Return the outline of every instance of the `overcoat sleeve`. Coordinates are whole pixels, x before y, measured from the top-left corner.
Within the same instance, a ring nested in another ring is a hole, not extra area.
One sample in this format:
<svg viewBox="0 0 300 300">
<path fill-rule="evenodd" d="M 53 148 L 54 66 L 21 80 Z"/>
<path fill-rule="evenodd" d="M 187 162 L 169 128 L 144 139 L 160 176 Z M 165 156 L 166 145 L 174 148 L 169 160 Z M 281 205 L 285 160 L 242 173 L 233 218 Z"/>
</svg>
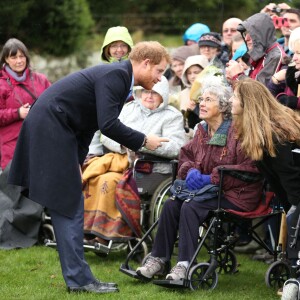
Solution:
<svg viewBox="0 0 300 300">
<path fill-rule="evenodd" d="M 96 81 L 95 86 L 96 105 L 98 122 L 99 129 L 103 134 L 121 144 L 134 151 L 136 151 L 142 146 L 145 135 L 124 125 L 118 118 L 119 115 L 129 92 L 130 86 L 130 80 L 128 80 L 128 73 L 120 69 L 109 73 L 105 76 L 105 80 Z"/>
</svg>

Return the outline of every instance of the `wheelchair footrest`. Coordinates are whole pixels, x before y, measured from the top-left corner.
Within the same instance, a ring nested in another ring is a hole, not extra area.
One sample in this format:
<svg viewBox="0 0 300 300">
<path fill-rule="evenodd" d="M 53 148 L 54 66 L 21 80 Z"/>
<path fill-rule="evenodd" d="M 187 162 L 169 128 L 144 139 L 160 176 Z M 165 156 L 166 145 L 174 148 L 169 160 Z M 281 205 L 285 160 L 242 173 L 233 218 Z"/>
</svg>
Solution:
<svg viewBox="0 0 300 300">
<path fill-rule="evenodd" d="M 84 244 L 84 250 L 87 251 L 92 251 L 92 252 L 101 254 L 108 255 L 110 251 L 113 242 L 114 241 L 110 240 L 108 245 L 105 245 L 97 242 L 92 245 Z"/>
<path fill-rule="evenodd" d="M 57 243 L 51 240 L 48 239 L 44 241 L 45 246 L 52 248 L 57 248 Z"/>
<path fill-rule="evenodd" d="M 181 279 L 183 280 L 155 280 L 154 279 L 153 284 L 159 285 L 164 287 L 173 289 L 182 288 L 189 288 L 190 282 L 190 281 L 186 279 Z"/>
<path fill-rule="evenodd" d="M 119 267 L 119 271 L 120 271 L 125 274 L 129 276 L 139 280 L 141 281 L 148 282 L 152 280 L 153 279 L 148 279 L 145 277 L 143 277 L 136 273 L 136 271 L 132 269 L 131 268 L 126 266 L 125 264 L 121 264 L 120 269 Z"/>
</svg>

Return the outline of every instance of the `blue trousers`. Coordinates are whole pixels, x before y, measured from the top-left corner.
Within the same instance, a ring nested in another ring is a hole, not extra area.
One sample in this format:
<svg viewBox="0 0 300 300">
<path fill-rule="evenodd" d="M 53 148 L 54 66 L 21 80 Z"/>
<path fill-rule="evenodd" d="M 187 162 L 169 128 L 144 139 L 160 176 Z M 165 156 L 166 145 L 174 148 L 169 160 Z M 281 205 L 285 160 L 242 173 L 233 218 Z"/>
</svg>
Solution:
<svg viewBox="0 0 300 300">
<path fill-rule="evenodd" d="M 187 202 L 176 199 L 174 200 L 168 199 L 164 205 L 159 219 L 158 228 L 151 253 L 155 257 L 159 257 L 166 261 L 170 261 L 174 245 L 177 239 L 178 231 L 179 233 L 178 261 L 188 261 L 190 262 L 195 252 L 198 245 L 199 227 L 204 222 L 208 215 L 209 211 L 217 208 L 217 199 L 214 199 L 201 202 L 192 201 Z M 223 198 L 221 203 L 222 208 L 229 209 L 233 209 L 240 212 L 242 210 L 227 200 Z"/>
<path fill-rule="evenodd" d="M 84 257 L 83 239 L 84 235 L 83 233 L 84 213 L 84 199 L 82 195 L 78 209 L 73 219 L 60 214 L 53 210 L 49 211 L 54 229 L 63 277 L 68 287 L 80 287 L 92 283 L 95 279 L 91 271 L 89 266 Z"/>
</svg>

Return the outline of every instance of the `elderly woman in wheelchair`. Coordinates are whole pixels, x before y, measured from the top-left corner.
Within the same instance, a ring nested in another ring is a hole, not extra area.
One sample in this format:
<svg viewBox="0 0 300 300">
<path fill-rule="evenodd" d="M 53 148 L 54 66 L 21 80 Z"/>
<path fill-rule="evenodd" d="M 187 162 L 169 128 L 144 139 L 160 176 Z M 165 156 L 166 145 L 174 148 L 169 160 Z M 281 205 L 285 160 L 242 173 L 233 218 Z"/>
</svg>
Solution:
<svg viewBox="0 0 300 300">
<path fill-rule="evenodd" d="M 141 235 L 140 220 L 140 206 L 139 197 L 135 183 L 130 172 L 130 156 L 135 155 L 119 144 L 105 136 L 103 134 L 100 141 L 108 153 L 100 157 L 94 157 L 88 160 L 85 166 L 83 174 L 85 203 L 84 220 L 84 228 L 86 243 L 91 245 L 97 242 L 106 245 L 111 241 L 122 242 L 126 241 L 132 237 Z M 169 92 L 168 80 L 163 75 L 161 81 L 156 83 L 152 90 L 148 90 L 137 88 L 134 92 L 134 100 L 125 105 L 119 117 L 124 124 L 134 129 L 141 131 L 147 135 L 152 134 L 167 138 L 170 141 L 163 143 L 160 147 L 153 151 L 149 151 L 145 148 L 140 148 L 140 153 L 147 153 L 164 158 L 171 159 L 177 158 L 181 147 L 186 143 L 186 139 L 183 122 L 182 114 L 176 109 L 168 104 Z M 149 165 L 145 164 L 139 167 L 147 169 L 145 172 L 149 171 L 167 174 L 171 174 L 171 169 L 170 164 L 163 163 L 156 163 L 148 170 Z M 126 188 L 126 192 L 121 190 Z M 131 204 L 126 206 L 129 201 Z"/>
<path fill-rule="evenodd" d="M 183 193 L 175 194 L 165 202 L 158 223 L 158 227 L 151 254 L 136 271 L 139 277 L 150 280 L 155 275 L 166 275 L 166 280 L 180 280 L 186 278 L 188 267 L 197 248 L 199 236 L 199 228 L 205 221 L 209 215 L 209 211 L 217 209 L 218 205 L 217 193 L 207 193 L 206 187 L 216 188 L 220 181 L 218 168 L 222 166 L 230 167 L 231 171 L 224 177 L 222 191 L 221 208 L 239 211 L 252 211 L 257 207 L 261 198 L 262 188 L 262 182 L 261 177 L 253 161 L 245 156 L 241 149 L 240 142 L 236 138 L 231 119 L 231 106 L 229 100 L 232 94 L 231 88 L 225 85 L 221 79 L 216 77 L 203 80 L 199 100 L 200 117 L 203 121 L 199 123 L 193 139 L 181 149 L 179 158 L 178 175 L 180 179 L 182 191 L 186 191 L 197 195 L 202 188 L 201 197 L 190 199 L 179 197 Z M 178 262 L 167 275 L 165 270 L 170 263 L 174 245 L 177 240 L 179 231 L 178 252 Z"/>
</svg>

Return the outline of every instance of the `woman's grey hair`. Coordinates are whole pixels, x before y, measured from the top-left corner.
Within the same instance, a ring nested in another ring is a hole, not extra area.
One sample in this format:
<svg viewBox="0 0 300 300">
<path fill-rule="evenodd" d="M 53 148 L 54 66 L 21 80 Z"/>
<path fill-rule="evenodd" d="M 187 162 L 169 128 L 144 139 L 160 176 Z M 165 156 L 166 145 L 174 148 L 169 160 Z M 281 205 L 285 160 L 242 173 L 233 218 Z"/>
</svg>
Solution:
<svg viewBox="0 0 300 300">
<path fill-rule="evenodd" d="M 30 68 L 30 58 L 28 50 L 24 43 L 19 40 L 15 38 L 12 38 L 8 40 L 3 47 L 0 57 L 0 67 L 1 69 L 6 62 L 6 60 L 8 57 L 16 55 L 18 50 L 22 52 L 25 55 L 26 59 L 26 67 Z"/>
<path fill-rule="evenodd" d="M 220 78 L 220 76 L 212 76 L 214 77 L 207 78 L 202 82 L 202 86 L 201 93 L 202 95 L 205 91 L 206 92 L 210 93 L 216 96 L 219 102 L 219 107 L 220 111 L 224 114 L 224 119 L 230 119 L 231 117 L 231 103 L 230 98 L 232 97 L 233 93 L 232 88 L 224 82 L 223 78 Z"/>
<path fill-rule="evenodd" d="M 292 31 L 289 38 L 289 46 L 288 46 L 291 51 L 295 52 L 295 45 L 300 43 L 300 27 L 298 27 Z"/>
</svg>

